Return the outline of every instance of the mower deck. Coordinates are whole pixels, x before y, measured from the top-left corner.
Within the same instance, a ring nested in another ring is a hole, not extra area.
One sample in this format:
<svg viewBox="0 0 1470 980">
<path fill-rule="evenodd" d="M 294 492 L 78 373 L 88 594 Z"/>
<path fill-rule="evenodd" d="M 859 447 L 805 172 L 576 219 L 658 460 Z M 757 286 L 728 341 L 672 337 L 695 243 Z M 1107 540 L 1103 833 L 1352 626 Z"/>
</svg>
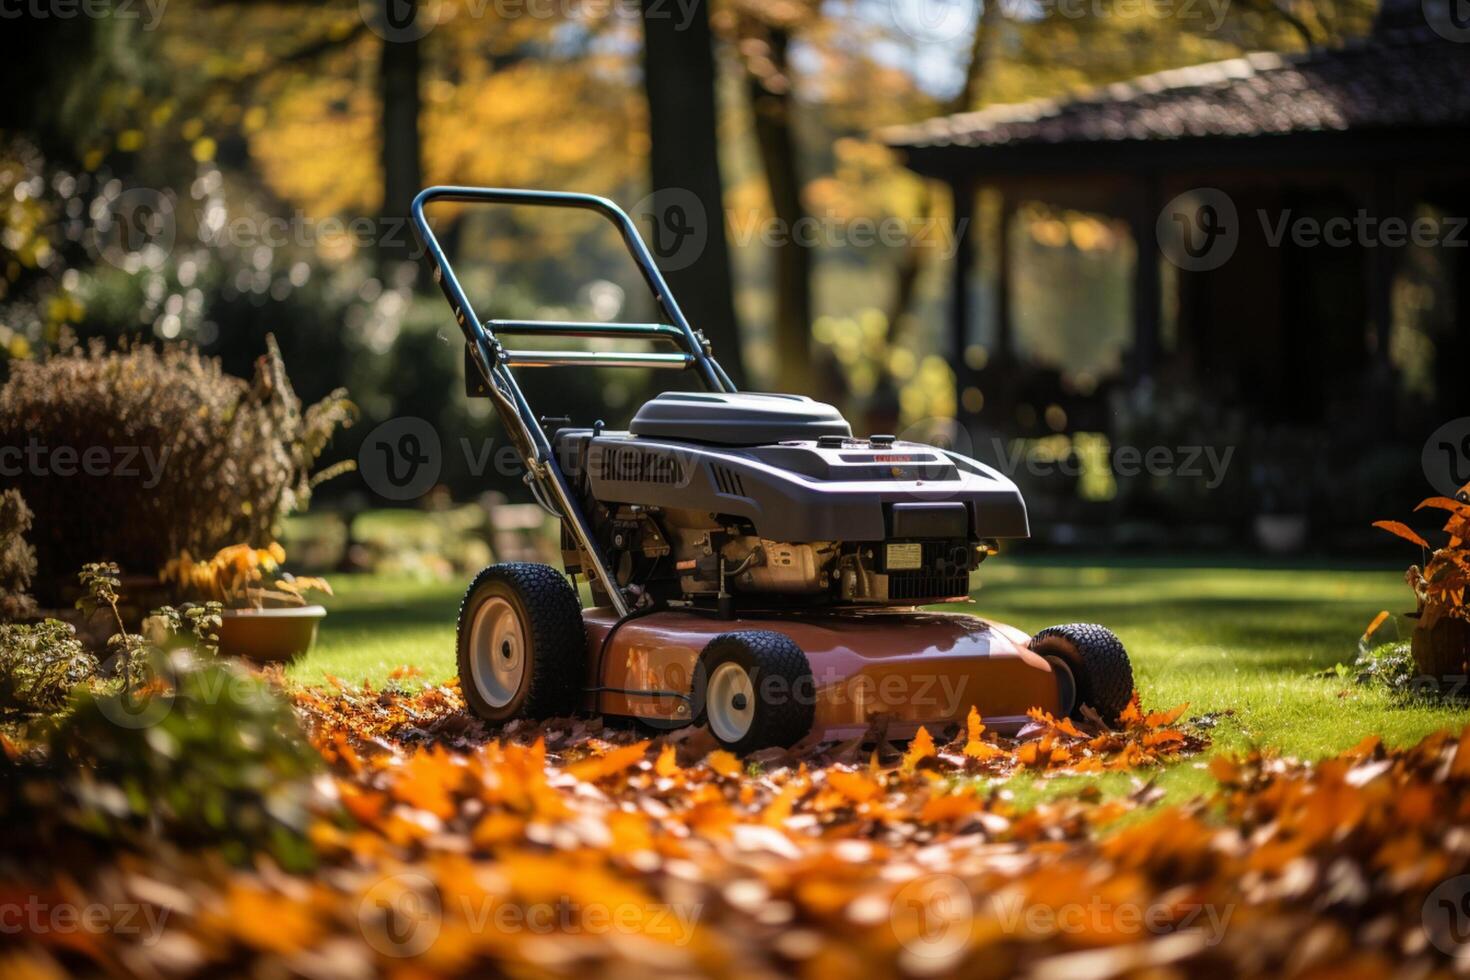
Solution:
<svg viewBox="0 0 1470 980">
<path fill-rule="evenodd" d="M 933 729 L 964 722 L 972 706 L 978 709 L 988 727 L 1005 732 L 1020 728 L 1029 709 L 1061 710 L 1058 681 L 1050 663 L 1027 648 L 1029 637 L 1019 630 L 970 615 L 902 610 L 803 610 L 799 612 L 747 612 L 730 619 L 695 610 L 665 610 L 627 619 L 605 643 L 618 618 L 610 607 L 584 610 L 588 648 L 587 709 L 603 714 L 633 717 L 660 727 L 677 727 L 695 720 L 702 706 L 690 689 L 700 653 L 716 635 L 743 630 L 767 630 L 785 634 L 807 654 L 815 690 L 776 691 L 777 697 L 815 698 L 814 729 L 835 740 L 862 734 L 886 715 L 890 737 L 907 738 L 922 724 Z"/>
</svg>

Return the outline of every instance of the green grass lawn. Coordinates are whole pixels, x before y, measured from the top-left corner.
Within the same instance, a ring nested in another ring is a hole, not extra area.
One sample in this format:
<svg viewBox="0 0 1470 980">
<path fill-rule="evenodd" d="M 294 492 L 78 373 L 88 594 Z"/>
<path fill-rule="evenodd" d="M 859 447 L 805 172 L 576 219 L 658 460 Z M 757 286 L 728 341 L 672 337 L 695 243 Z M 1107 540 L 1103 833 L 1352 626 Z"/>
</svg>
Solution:
<svg viewBox="0 0 1470 980">
<path fill-rule="evenodd" d="M 1239 567 L 1202 567 L 1164 562 L 1082 562 L 1004 559 L 983 567 L 973 610 L 1031 631 L 1062 622 L 1097 621 L 1116 630 L 1134 659 L 1138 686 L 1148 706 L 1165 707 L 1188 701 L 1191 714 L 1222 713 L 1212 735 L 1217 748 L 1237 750 L 1254 743 L 1304 757 L 1317 757 L 1347 748 L 1372 733 L 1393 744 L 1409 743 L 1440 727 L 1460 727 L 1470 715 L 1452 706 L 1405 702 L 1381 690 L 1316 675 L 1338 663 L 1352 663 L 1361 630 L 1379 610 L 1402 611 L 1410 600 L 1399 570 L 1299 568 L 1242 563 Z M 294 678 L 312 684 L 331 674 L 348 682 L 382 681 L 395 665 L 416 664 L 432 680 L 453 675 L 454 621 L 463 584 L 428 584 L 366 575 L 334 578 L 337 591 L 315 651 L 290 669 Z M 1208 775 L 1190 762 L 1165 777 L 1171 790 L 1207 787 Z"/>
</svg>

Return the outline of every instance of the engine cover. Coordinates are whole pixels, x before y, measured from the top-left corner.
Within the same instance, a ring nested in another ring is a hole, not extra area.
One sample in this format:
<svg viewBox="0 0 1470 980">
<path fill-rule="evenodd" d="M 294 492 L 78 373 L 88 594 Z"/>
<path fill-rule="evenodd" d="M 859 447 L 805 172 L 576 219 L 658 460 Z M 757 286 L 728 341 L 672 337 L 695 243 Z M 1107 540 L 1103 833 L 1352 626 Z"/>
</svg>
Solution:
<svg viewBox="0 0 1470 980">
<path fill-rule="evenodd" d="M 586 493 L 595 522 L 629 528 L 628 515 L 635 511 L 658 527 L 672 552 L 661 568 L 646 540 L 615 544 L 636 554 L 637 568 L 622 554 L 613 556 L 628 573 L 626 581 L 656 583 L 661 574 L 676 583 L 684 597 L 751 594 L 829 599 L 837 603 L 911 605 L 966 595 L 971 571 L 987 552 L 992 539 L 1026 537 L 1028 529 L 1025 505 L 1015 484 L 993 469 L 953 452 L 917 443 L 863 440 L 836 434 L 755 446 L 713 445 L 615 432 L 569 429 L 558 432 L 554 443 L 565 471 Z M 606 540 L 621 543 L 626 535 L 603 535 Z"/>
<path fill-rule="evenodd" d="M 767 539 L 783 541 L 881 541 L 910 531 L 930 520 L 964 520 L 963 537 L 978 539 L 1029 537 L 1026 506 L 1015 484 L 991 467 L 947 450 L 905 441 L 876 445 L 866 440 L 839 437 L 790 441 L 751 447 L 716 446 L 636 436 L 626 432 L 559 431 L 558 452 L 568 472 L 586 478 L 593 500 L 704 511 L 747 519 Z"/>
</svg>

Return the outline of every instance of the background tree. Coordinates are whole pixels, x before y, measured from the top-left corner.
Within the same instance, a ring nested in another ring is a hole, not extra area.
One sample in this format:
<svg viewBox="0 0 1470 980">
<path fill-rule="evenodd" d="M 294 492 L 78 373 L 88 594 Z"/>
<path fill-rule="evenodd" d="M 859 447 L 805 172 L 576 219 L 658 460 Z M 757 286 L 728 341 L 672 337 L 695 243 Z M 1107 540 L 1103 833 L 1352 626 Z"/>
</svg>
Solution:
<svg viewBox="0 0 1470 980">
<path fill-rule="evenodd" d="M 830 387 L 812 369 L 811 328 L 813 317 L 813 244 L 806 236 L 808 212 L 803 198 L 802 153 L 798 132 L 795 74 L 791 59 L 795 34 L 817 16 L 815 7 L 803 2 L 755 0 L 735 6 L 726 22 L 733 37 L 743 70 L 755 141 L 765 180 L 771 211 L 777 225 L 772 241 L 775 369 L 775 388 L 784 391 L 816 390 L 820 392 Z"/>
<path fill-rule="evenodd" d="M 687 7 L 647 0 L 642 5 L 644 86 L 648 107 L 650 185 L 656 195 L 685 190 L 698 201 L 708 226 L 703 247 L 691 262 L 684 256 L 664 273 L 687 318 L 710 339 L 722 366 L 739 387 L 744 385 L 742 346 L 735 312 L 730 254 L 725 219 L 724 188 L 719 157 L 716 81 L 717 74 L 707 0 L 694 0 Z"/>
<path fill-rule="evenodd" d="M 382 119 L 380 140 L 383 181 L 382 217 L 400 225 L 408 217 L 413 197 L 424 188 L 420 124 L 422 73 L 422 40 L 412 31 L 405 36 L 385 38 L 381 43 L 379 59 L 379 78 Z M 385 235 L 378 244 L 384 258 L 407 258 L 413 249 L 405 228 L 397 235 Z M 419 15 L 418 0 L 387 0 L 385 8 L 401 7 L 400 13 L 411 12 L 408 23 Z"/>
</svg>

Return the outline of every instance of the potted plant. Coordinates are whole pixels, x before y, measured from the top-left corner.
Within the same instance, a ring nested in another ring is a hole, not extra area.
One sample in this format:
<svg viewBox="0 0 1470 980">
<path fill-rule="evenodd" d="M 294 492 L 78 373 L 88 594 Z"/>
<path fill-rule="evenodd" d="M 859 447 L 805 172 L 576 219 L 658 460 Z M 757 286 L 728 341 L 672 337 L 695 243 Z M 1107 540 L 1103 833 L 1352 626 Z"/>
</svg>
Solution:
<svg viewBox="0 0 1470 980">
<path fill-rule="evenodd" d="M 206 561 L 195 561 L 186 550 L 166 564 L 159 577 L 188 600 L 221 602 L 224 607 L 219 635 L 220 653 L 260 661 L 285 661 L 305 653 L 314 643 L 319 622 L 327 614 L 324 607 L 308 603 L 304 595 L 311 590 L 332 595 L 330 585 L 323 579 L 276 574 L 286 557 L 283 547 L 274 542 L 260 550 L 245 544 L 228 545 Z"/>
<path fill-rule="evenodd" d="M 1467 586 L 1470 582 L 1470 486 L 1468 482 L 1453 498 L 1438 496 L 1423 500 L 1415 510 L 1429 508 L 1447 511 L 1450 515 L 1442 529 L 1448 536 L 1447 544 L 1434 550 L 1427 541 L 1406 525 L 1395 521 L 1378 521 L 1373 525 L 1433 552 L 1422 569 L 1416 564 L 1407 570 L 1406 579 L 1417 598 L 1416 624 L 1412 640 L 1412 651 L 1416 666 L 1422 675 L 1437 679 L 1442 684 L 1463 685 L 1470 672 L 1470 612 L 1465 603 Z"/>
</svg>

